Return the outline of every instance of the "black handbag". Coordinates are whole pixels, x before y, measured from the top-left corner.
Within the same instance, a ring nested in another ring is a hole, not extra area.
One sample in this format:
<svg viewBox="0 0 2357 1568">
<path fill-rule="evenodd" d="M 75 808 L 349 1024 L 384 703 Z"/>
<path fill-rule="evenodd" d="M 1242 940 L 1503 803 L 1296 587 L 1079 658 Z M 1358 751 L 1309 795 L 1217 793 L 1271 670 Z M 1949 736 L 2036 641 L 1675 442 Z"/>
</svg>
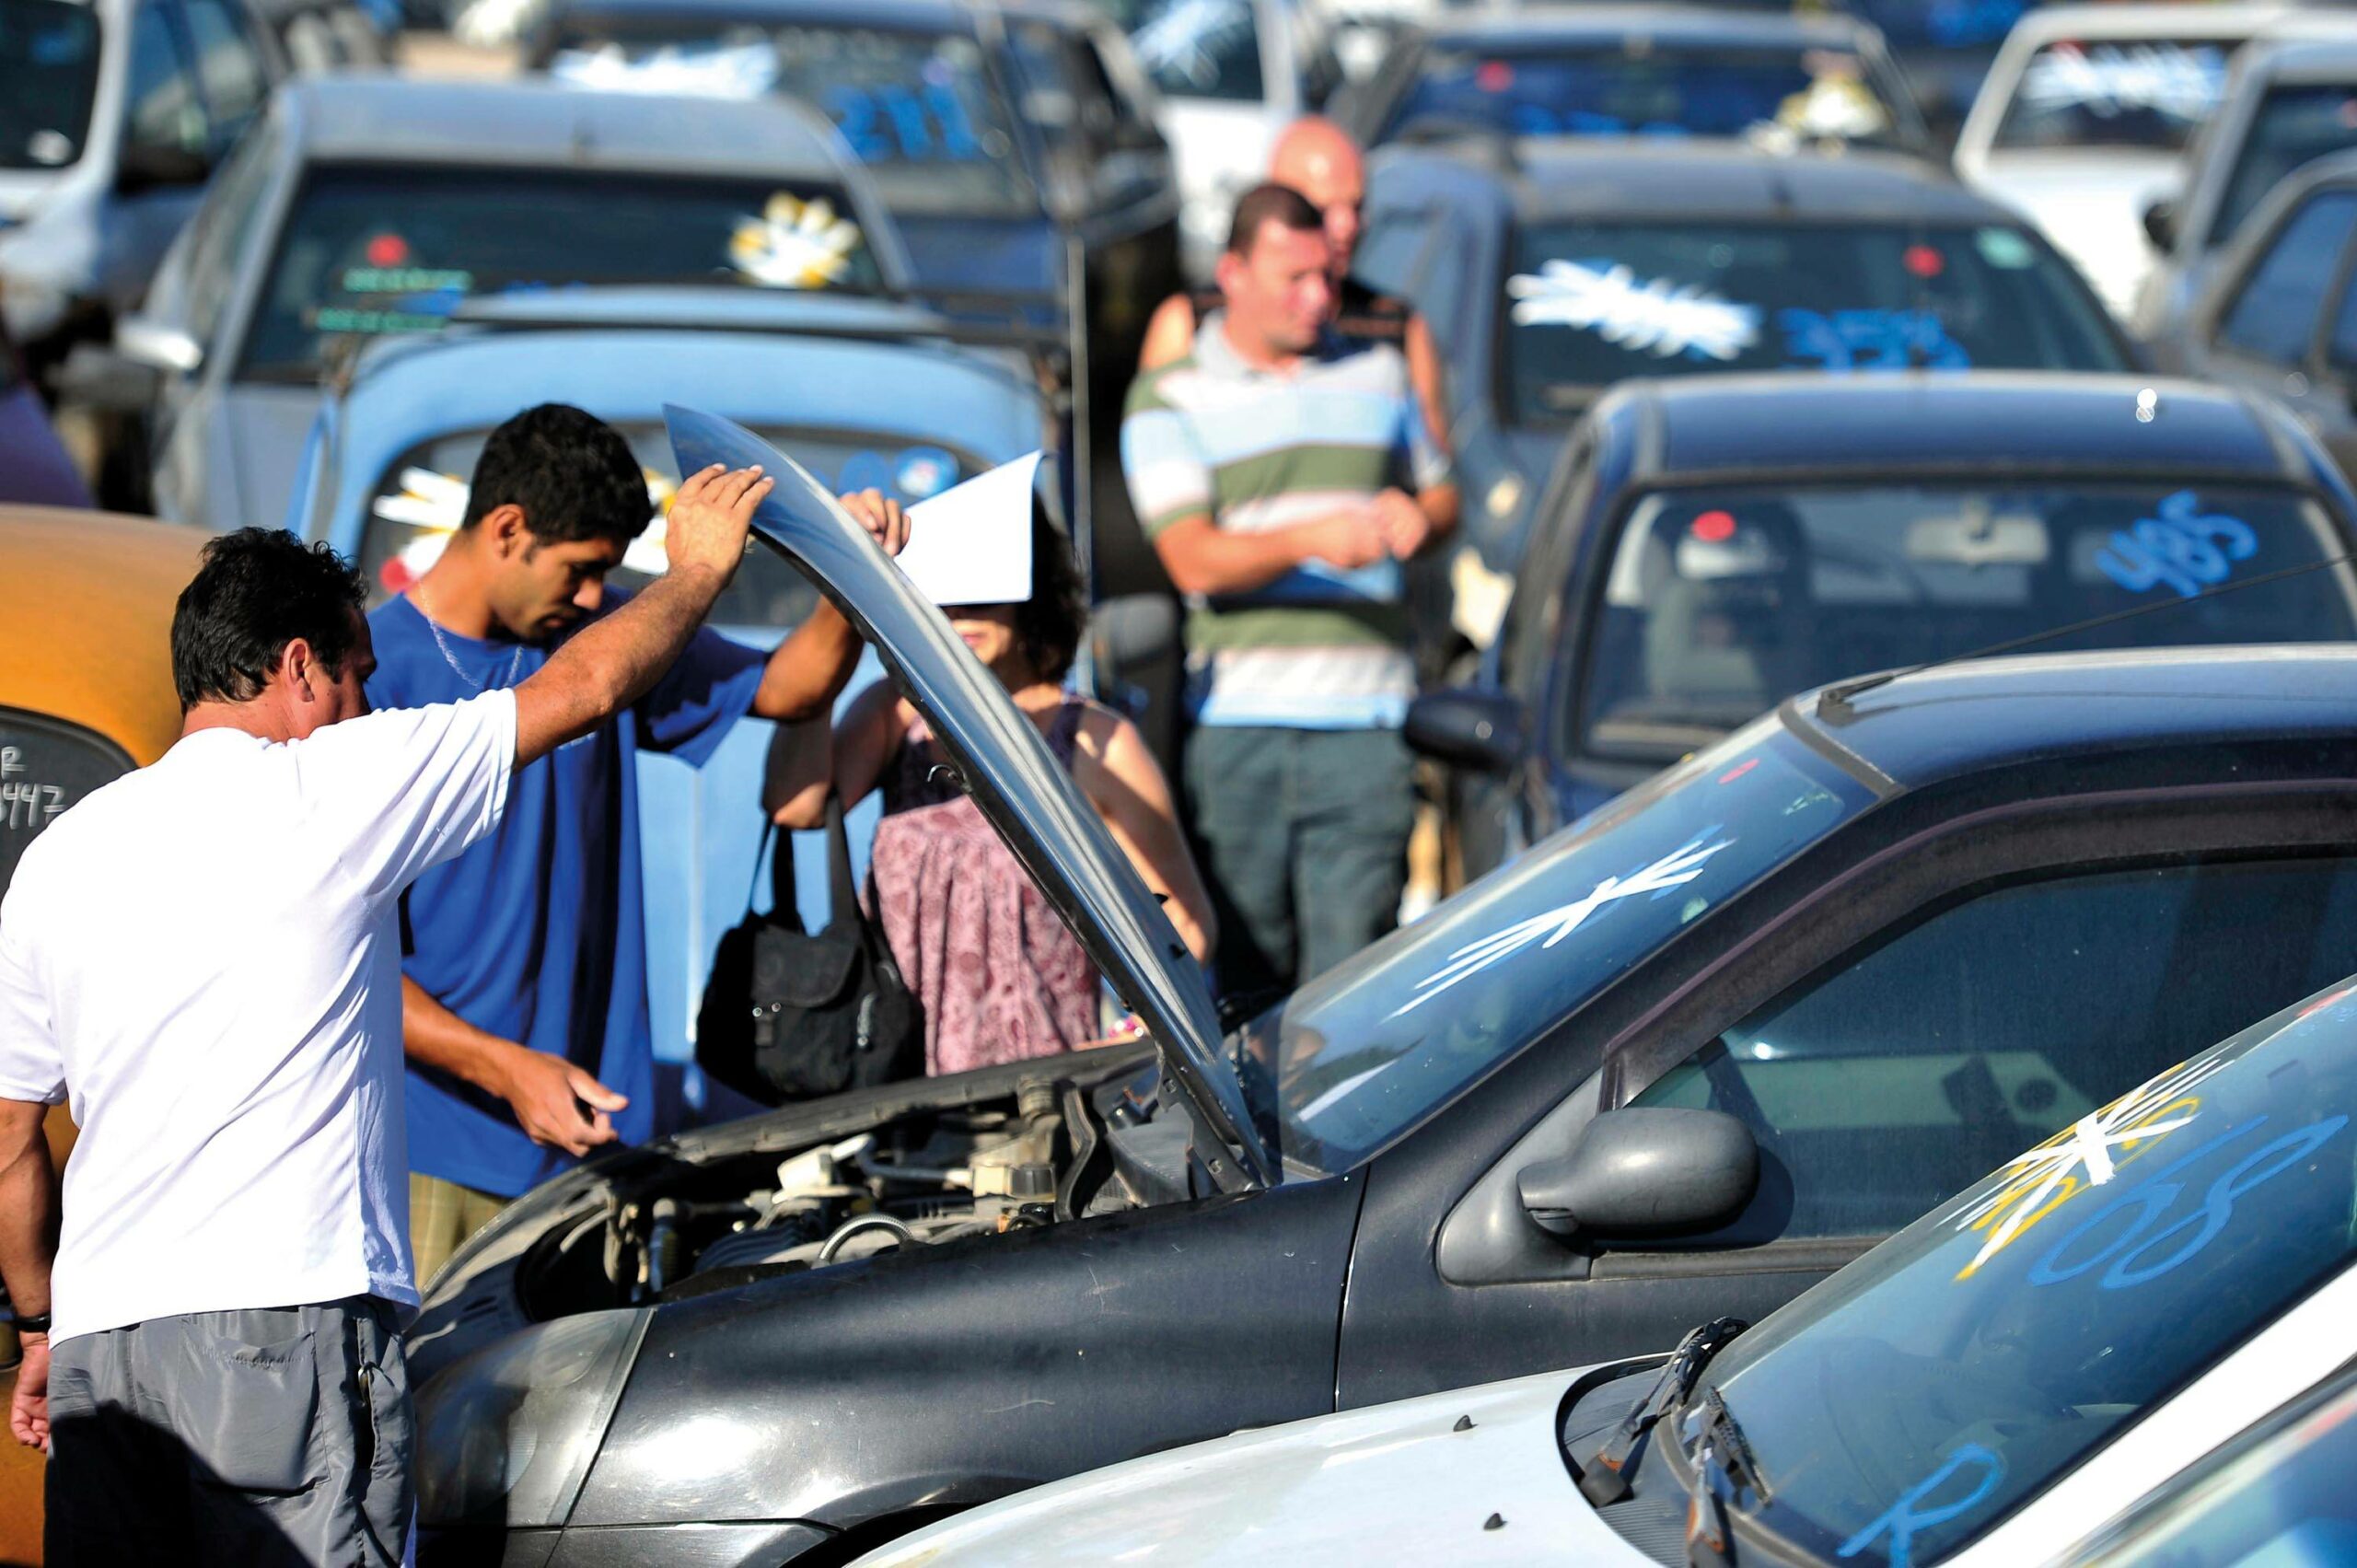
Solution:
<svg viewBox="0 0 2357 1568">
<path fill-rule="evenodd" d="M 772 1106 L 921 1075 L 923 1071 L 922 1007 L 901 977 L 885 939 L 865 915 L 854 887 L 841 800 L 830 793 L 825 809 L 831 891 L 829 924 L 816 935 L 804 931 L 796 912 L 792 837 L 780 843 L 772 867 L 773 910 L 752 914 L 722 937 L 698 1017 L 697 1063 L 708 1074 L 742 1095 Z"/>
</svg>

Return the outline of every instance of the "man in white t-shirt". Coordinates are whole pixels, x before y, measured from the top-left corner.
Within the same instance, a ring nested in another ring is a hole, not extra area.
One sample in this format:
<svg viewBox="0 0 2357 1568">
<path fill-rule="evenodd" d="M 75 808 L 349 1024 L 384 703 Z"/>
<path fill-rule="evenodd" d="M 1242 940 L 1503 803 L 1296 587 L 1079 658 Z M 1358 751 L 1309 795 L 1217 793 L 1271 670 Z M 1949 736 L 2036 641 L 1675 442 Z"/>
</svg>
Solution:
<svg viewBox="0 0 2357 1568">
<path fill-rule="evenodd" d="M 47 1561 L 55 1567 L 134 1562 L 397 1564 L 411 1510 L 411 1417 L 395 1309 L 417 1303 L 407 1245 L 398 897 L 414 877 L 497 830 L 512 771 L 588 732 L 642 696 L 678 656 L 742 559 L 749 517 L 772 482 L 715 469 L 691 478 L 670 509 L 667 575 L 564 645 L 527 682 L 458 703 L 369 714 L 362 687 L 374 666 L 359 576 L 331 552 L 261 528 L 216 539 L 176 610 L 171 645 L 184 734 L 161 760 L 87 796 L 28 847 L 0 908 L 0 1278 L 29 1334 L 9 1422 L 19 1441 L 49 1446 Z M 59 1212 L 41 1122 L 45 1105 L 68 1098 L 80 1130 Z"/>
</svg>

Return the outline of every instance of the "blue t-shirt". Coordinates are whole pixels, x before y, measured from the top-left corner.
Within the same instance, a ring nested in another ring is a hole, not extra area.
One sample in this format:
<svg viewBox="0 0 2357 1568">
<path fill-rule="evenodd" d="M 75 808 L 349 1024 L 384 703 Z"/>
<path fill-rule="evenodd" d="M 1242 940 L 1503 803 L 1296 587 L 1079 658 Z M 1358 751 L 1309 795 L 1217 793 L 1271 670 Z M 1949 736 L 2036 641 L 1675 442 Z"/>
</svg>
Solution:
<svg viewBox="0 0 2357 1568">
<path fill-rule="evenodd" d="M 612 1121 L 623 1142 L 644 1142 L 653 1131 L 653 1055 L 647 991 L 635 752 L 666 751 L 701 767 L 751 703 L 768 656 L 704 629 L 646 698 L 598 729 L 513 775 L 505 818 L 490 838 L 416 880 L 407 897 L 408 976 L 462 1018 L 492 1034 L 575 1063 L 631 1102 Z M 502 1196 L 517 1196 L 574 1163 L 570 1156 L 532 1144 L 504 1102 L 447 1074 L 410 1064 L 406 1102 L 410 1169 Z M 406 708 L 466 699 L 484 690 L 519 685 L 546 663 L 553 648 L 478 641 L 434 626 L 404 598 L 395 598 L 370 615 L 377 668 L 366 689 L 373 707 Z M 610 590 L 605 613 L 625 599 Z"/>
</svg>

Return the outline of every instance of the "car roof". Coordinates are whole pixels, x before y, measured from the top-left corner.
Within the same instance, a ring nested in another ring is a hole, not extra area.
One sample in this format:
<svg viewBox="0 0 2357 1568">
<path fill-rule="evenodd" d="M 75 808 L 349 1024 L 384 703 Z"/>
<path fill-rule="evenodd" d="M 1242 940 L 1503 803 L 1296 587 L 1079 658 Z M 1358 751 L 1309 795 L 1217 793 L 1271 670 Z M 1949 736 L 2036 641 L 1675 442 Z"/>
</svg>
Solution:
<svg viewBox="0 0 2357 1568">
<path fill-rule="evenodd" d="M 2326 19 L 2301 16 L 2288 35 L 2262 35 L 2245 46 L 2235 58 L 2236 75 L 2244 79 L 2263 75 L 2270 78 L 2315 77 L 2331 80 L 2357 78 L 2357 25 L 2341 18 Z M 2328 31 L 2340 36 L 2324 37 L 2304 36 L 2310 31 Z"/>
<path fill-rule="evenodd" d="M 0 706 L 51 716 L 104 736 L 143 765 L 158 758 L 179 738 L 181 718 L 171 673 L 169 627 L 178 596 L 194 575 L 207 534 L 197 528 L 90 511 L 0 505 Z"/>
<path fill-rule="evenodd" d="M 1672 41 L 1688 45 L 1788 43 L 1819 47 L 1852 47 L 1872 35 L 1871 27 L 1846 14 L 1803 16 L 1788 11 L 1721 9 L 1708 6 L 1666 4 L 1537 5 L 1460 14 L 1430 28 L 1428 37 L 1435 47 L 1509 50 L 1591 41 L 1614 44 L 1647 39 Z"/>
<path fill-rule="evenodd" d="M 787 24 L 795 22 L 973 34 L 979 30 L 983 10 L 1029 19 L 1048 20 L 1075 29 L 1087 26 L 1097 14 L 1077 0 L 1006 0 L 986 6 L 961 0 L 563 0 L 550 18 L 550 27 L 558 31 L 573 17 L 715 18 L 730 22 Z"/>
<path fill-rule="evenodd" d="M 844 156 L 833 129 L 808 109 L 779 97 L 739 100 L 583 90 L 536 77 L 506 81 L 433 81 L 363 73 L 294 79 L 280 88 L 280 104 L 292 138 L 307 160 L 461 164 L 578 168 L 633 168 L 679 173 L 842 180 Z"/>
<path fill-rule="evenodd" d="M 2034 47 L 2062 39 L 2235 39 L 2258 36 L 2275 24 L 2297 17 L 2302 14 L 2282 4 L 2224 4 L 2138 3 L 2046 6 L 2027 11 L 2015 25 L 2009 42 Z"/>
<path fill-rule="evenodd" d="M 1795 371 L 1626 382 L 1599 401 L 1590 417 L 1603 424 L 1634 412 L 1636 457 L 1631 484 L 1691 482 L 1719 476 L 1839 476 L 1889 471 L 2132 472 L 2303 484 L 2313 480 L 2306 457 L 2248 396 L 2234 389 L 2188 381 L 2084 373 L 1944 371 L 1904 374 L 1820 375 Z M 2138 418 L 2139 399 L 2149 390 L 2155 399 L 2150 421 Z"/>
<path fill-rule="evenodd" d="M 1829 687 L 1795 699 L 1782 711 L 1787 726 L 1830 741 L 1905 788 L 1914 788 L 2008 764 L 2061 754 L 2090 754 L 2132 748 L 2349 738 L 2357 728 L 2357 645 L 2284 645 L 2258 647 L 2179 646 L 1965 660 L 1903 676 L 1841 700 L 1828 700 Z"/>
<path fill-rule="evenodd" d="M 1496 149 L 1476 143 L 1397 154 L 1378 160 L 1387 188 L 1434 180 L 1445 186 L 1462 181 L 1469 166 L 1506 183 L 1517 214 L 1527 219 L 1600 217 L 1879 219 L 2021 226 L 2014 212 L 1959 183 L 1943 169 L 1909 155 L 1852 146 L 1836 153 L 1782 153 L 1720 140 L 1525 138 L 1515 142 L 1507 167 L 1499 167 Z"/>
</svg>

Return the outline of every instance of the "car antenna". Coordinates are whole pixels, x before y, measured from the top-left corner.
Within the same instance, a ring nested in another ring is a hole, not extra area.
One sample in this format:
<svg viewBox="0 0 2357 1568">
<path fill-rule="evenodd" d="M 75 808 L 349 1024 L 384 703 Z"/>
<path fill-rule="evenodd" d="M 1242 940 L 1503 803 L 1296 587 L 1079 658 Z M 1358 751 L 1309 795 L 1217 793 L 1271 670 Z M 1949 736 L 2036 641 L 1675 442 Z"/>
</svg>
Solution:
<svg viewBox="0 0 2357 1568">
<path fill-rule="evenodd" d="M 1954 664 L 2000 656 L 2026 647 L 2146 615 L 2160 613 L 2258 586 L 2357 561 L 2357 551 L 2212 587 L 2192 595 L 2116 611 L 1911 666 L 1840 682 L 1823 689 L 1818 697 L 1819 707 L 1844 707 L 1858 695 L 1896 680 Z"/>
</svg>

